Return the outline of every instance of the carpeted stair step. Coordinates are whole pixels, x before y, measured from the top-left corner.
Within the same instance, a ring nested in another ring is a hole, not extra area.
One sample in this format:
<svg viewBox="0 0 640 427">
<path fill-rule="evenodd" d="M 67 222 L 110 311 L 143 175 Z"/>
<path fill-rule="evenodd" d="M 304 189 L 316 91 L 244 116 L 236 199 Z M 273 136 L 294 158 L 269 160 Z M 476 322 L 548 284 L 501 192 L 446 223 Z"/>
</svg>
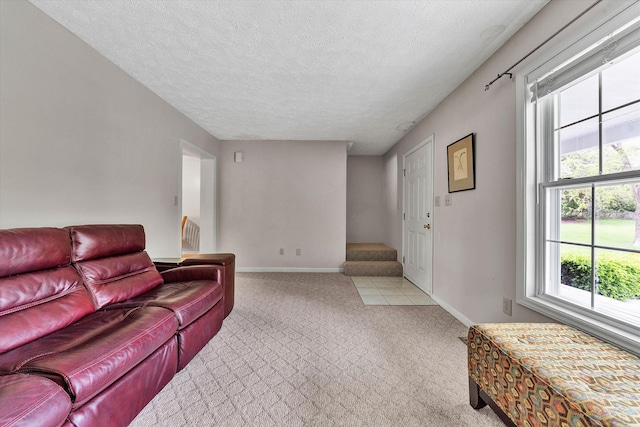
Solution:
<svg viewBox="0 0 640 427">
<path fill-rule="evenodd" d="M 397 261 L 397 250 L 380 243 L 347 243 L 346 248 L 346 261 Z"/>
<path fill-rule="evenodd" d="M 344 274 L 347 276 L 374 276 L 397 277 L 401 277 L 403 274 L 403 268 L 402 264 L 394 260 L 395 261 L 346 261 L 344 264 Z"/>
</svg>

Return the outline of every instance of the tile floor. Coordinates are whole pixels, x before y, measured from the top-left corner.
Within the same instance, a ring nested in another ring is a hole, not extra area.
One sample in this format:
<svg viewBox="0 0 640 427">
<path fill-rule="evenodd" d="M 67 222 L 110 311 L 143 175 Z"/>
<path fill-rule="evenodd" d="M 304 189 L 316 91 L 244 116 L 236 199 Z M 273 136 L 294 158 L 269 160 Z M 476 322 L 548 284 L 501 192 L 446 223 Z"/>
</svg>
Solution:
<svg viewBox="0 0 640 427">
<path fill-rule="evenodd" d="M 352 276 L 352 279 L 365 305 L 438 305 L 435 301 L 409 281 L 401 277 Z"/>
</svg>

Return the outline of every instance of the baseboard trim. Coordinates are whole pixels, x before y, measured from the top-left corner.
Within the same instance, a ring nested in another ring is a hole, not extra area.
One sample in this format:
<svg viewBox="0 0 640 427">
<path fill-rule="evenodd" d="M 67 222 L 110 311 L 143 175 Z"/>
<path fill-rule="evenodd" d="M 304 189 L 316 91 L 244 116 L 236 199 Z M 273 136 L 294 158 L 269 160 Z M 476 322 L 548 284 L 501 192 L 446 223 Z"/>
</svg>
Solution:
<svg viewBox="0 0 640 427">
<path fill-rule="evenodd" d="M 344 268 L 303 268 L 291 267 L 237 267 L 235 272 L 277 272 L 300 273 L 344 273 Z"/>
<path fill-rule="evenodd" d="M 235 272 L 254 272 L 258 273 L 263 272 L 273 272 L 296 273 L 344 273 L 344 268 L 308 268 L 286 267 L 237 267 Z M 430 297 L 441 307 L 467 327 L 469 327 L 476 323 L 472 321 L 435 295 L 429 294 Z"/>
<path fill-rule="evenodd" d="M 436 302 L 444 309 L 453 316 L 467 327 L 469 327 L 476 323 L 472 321 L 439 298 L 431 293 L 430 297 Z"/>
</svg>

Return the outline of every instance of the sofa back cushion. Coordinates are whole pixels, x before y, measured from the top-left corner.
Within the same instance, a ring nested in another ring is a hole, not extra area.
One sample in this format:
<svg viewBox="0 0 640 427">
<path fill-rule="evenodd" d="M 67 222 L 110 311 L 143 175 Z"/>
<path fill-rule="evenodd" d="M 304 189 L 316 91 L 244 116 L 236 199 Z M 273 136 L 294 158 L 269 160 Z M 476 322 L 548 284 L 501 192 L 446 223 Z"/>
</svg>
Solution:
<svg viewBox="0 0 640 427">
<path fill-rule="evenodd" d="M 72 261 L 91 293 L 98 308 L 132 298 L 154 288 L 163 282 L 162 278 L 145 250 L 145 236 L 143 227 L 139 225 L 85 225 L 67 227 L 71 235 L 72 249 Z"/>
<path fill-rule="evenodd" d="M 78 274 L 70 265 L 71 253 L 70 237 L 66 230 L 55 228 L 25 228 L 0 230 L 0 354 L 62 328 L 96 310 L 91 297 Z"/>
</svg>

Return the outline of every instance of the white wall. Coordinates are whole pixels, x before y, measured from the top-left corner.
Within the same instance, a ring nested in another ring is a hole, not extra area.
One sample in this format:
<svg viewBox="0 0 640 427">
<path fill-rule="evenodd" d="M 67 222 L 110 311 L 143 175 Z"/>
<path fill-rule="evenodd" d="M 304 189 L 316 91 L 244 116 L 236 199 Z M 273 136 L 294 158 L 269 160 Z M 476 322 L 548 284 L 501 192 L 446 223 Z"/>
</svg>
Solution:
<svg viewBox="0 0 640 427">
<path fill-rule="evenodd" d="M 382 156 L 348 156 L 347 161 L 347 243 L 365 243 L 384 242 L 386 236 L 383 203 L 384 164 Z"/>
<path fill-rule="evenodd" d="M 182 196 L 182 215 L 188 217 L 198 225 L 200 222 L 200 194 L 201 190 L 200 186 L 201 178 L 201 161 L 199 157 L 194 157 L 187 155 L 183 155 Z"/>
<path fill-rule="evenodd" d="M 180 208 L 173 203 L 180 186 L 181 138 L 219 157 L 219 250 L 237 253 L 239 267 L 274 268 L 338 268 L 343 266 L 346 236 L 346 148 L 344 143 L 280 141 L 227 142 L 221 143 L 58 24 L 26 1 L 0 1 L 0 228 L 124 222 L 144 224 L 147 232 L 147 246 L 152 256 L 179 256 L 180 244 Z M 515 300 L 515 85 L 505 77 L 485 92 L 483 86 L 589 5 L 585 0 L 554 0 L 383 157 L 382 181 L 385 230 L 384 243 L 400 249 L 402 240 L 401 199 L 402 155 L 429 135 L 435 133 L 435 194 L 443 197 L 447 193 L 446 145 L 473 131 L 476 135 L 477 190 L 453 194 L 453 206 L 435 208 L 434 235 L 434 293 L 437 298 L 473 321 L 531 321 L 547 319 L 527 309 L 514 305 L 512 318 L 501 313 L 503 295 Z M 244 151 L 245 162 L 233 163 L 233 151 Z M 295 256 L 295 248 L 302 248 L 302 256 Z M 285 248 L 285 256 L 279 256 L 279 248 Z"/>
<path fill-rule="evenodd" d="M 402 158 L 404 154 L 431 134 L 435 134 L 435 171 L 434 194 L 441 197 L 443 204 L 434 211 L 434 248 L 433 287 L 435 297 L 457 313 L 474 322 L 551 321 L 545 317 L 516 304 L 516 170 L 515 166 L 516 116 L 515 83 L 506 77 L 494 84 L 488 92 L 484 90 L 486 84 L 521 58 L 592 3 L 587 1 L 564 0 L 551 2 L 497 52 L 385 155 L 385 207 L 388 223 L 388 240 L 393 247 L 402 247 L 402 210 L 397 201 L 402 192 Z M 476 189 L 452 194 L 453 206 L 444 206 L 444 197 L 448 190 L 447 177 L 446 146 L 472 132 L 476 134 Z M 512 318 L 502 313 L 502 297 L 508 297 L 514 301 Z"/>
<path fill-rule="evenodd" d="M 181 137 L 215 155 L 219 149 L 217 140 L 27 1 L 0 1 L 0 228 L 55 226 L 90 223 L 139 223 L 144 225 L 147 233 L 147 248 L 152 256 L 180 256 L 180 212 L 174 201 L 180 190 Z"/>
<path fill-rule="evenodd" d="M 346 228 L 346 142 L 296 141 L 221 141 L 218 162 L 220 171 L 219 200 L 220 212 L 218 251 L 236 253 L 237 268 L 269 270 L 302 269 L 340 269 L 345 260 Z M 243 163 L 234 163 L 235 151 L 243 151 Z M 279 255 L 279 248 L 285 249 L 285 255 Z M 301 256 L 296 256 L 297 248 L 301 249 Z"/>
</svg>

